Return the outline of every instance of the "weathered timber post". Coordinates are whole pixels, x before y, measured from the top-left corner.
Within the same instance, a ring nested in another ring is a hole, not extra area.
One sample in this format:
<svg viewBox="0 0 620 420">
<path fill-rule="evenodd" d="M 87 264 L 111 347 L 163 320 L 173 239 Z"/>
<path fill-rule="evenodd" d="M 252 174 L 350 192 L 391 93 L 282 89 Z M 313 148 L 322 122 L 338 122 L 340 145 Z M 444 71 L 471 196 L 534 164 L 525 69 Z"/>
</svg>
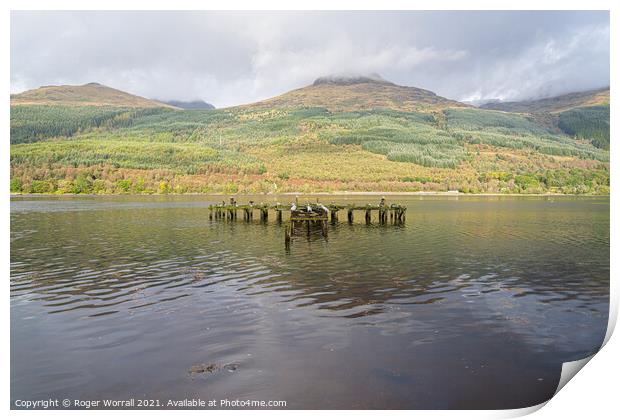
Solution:
<svg viewBox="0 0 620 420">
<path fill-rule="evenodd" d="M 338 210 L 332 209 L 331 212 L 331 220 L 332 224 L 335 224 L 337 222 L 338 218 Z"/>
<path fill-rule="evenodd" d="M 288 248 L 290 246 L 292 230 L 292 225 L 291 223 L 290 227 L 289 224 L 285 225 L 285 247 L 287 247 Z"/>
<path fill-rule="evenodd" d="M 400 219 L 400 208 L 396 207 L 393 211 L 394 211 L 394 224 L 398 224 Z"/>
</svg>

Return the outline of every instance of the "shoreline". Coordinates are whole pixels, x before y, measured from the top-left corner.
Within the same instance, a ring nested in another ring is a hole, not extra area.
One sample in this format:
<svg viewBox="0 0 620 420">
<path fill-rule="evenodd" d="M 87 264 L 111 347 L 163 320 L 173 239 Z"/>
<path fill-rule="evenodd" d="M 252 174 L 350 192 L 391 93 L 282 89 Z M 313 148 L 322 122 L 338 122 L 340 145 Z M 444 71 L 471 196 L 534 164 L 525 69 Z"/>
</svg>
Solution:
<svg viewBox="0 0 620 420">
<path fill-rule="evenodd" d="M 47 193 L 10 193 L 10 198 L 19 197 L 130 197 L 150 197 L 155 196 L 159 197 L 172 196 L 178 197 L 189 196 L 216 196 L 220 197 L 243 196 L 322 196 L 425 196 L 448 197 L 610 197 L 611 194 L 575 194 L 553 193 L 543 193 L 539 194 L 531 193 L 471 193 L 449 192 L 424 192 L 420 191 L 416 192 L 363 191 L 362 192 L 343 191 L 339 192 L 294 192 L 272 193 L 240 193 L 198 193 L 138 194 L 83 194 L 65 193 L 61 194 Z"/>
</svg>

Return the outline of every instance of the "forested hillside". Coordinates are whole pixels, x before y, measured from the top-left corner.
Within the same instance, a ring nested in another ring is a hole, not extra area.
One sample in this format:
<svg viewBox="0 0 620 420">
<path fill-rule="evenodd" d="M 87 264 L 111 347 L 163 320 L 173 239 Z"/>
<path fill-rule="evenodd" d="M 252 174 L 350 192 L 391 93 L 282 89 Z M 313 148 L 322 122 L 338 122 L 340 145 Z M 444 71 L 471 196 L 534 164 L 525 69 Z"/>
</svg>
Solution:
<svg viewBox="0 0 620 420">
<path fill-rule="evenodd" d="M 591 142 L 594 146 L 602 149 L 609 150 L 610 144 L 610 131 L 609 127 L 610 115 L 610 92 L 609 88 L 574 93 L 531 101 L 487 103 L 481 107 L 485 109 L 489 109 L 530 114 L 542 121 L 547 120 L 567 135 Z"/>
<path fill-rule="evenodd" d="M 77 107 L 52 105 L 16 105 L 11 107 L 10 141 L 14 144 L 21 143 L 28 143 L 55 137 L 69 137 L 81 132 L 104 128 L 114 128 L 130 126 L 137 117 L 163 112 L 162 108 L 121 108 L 106 106 L 81 106 Z"/>
<path fill-rule="evenodd" d="M 98 106 L 75 107 L 42 105 L 13 105 L 11 117 L 11 191 L 18 193 L 225 193 L 341 191 L 440 191 L 457 190 L 468 193 L 566 193 L 605 194 L 609 192 L 609 154 L 602 143 L 609 126 L 603 110 L 572 110 L 559 114 L 557 125 L 543 123 L 534 115 L 473 108 L 420 89 L 400 86 L 381 80 L 347 81 L 328 79 L 257 104 L 218 110 L 183 110 L 168 108 L 137 108 Z"/>
<path fill-rule="evenodd" d="M 610 146 L 610 109 L 609 105 L 600 105 L 602 106 L 580 107 L 565 111 L 559 114 L 558 126 L 567 134 L 580 139 L 590 140 L 594 146 L 602 149 L 609 150 Z"/>
</svg>

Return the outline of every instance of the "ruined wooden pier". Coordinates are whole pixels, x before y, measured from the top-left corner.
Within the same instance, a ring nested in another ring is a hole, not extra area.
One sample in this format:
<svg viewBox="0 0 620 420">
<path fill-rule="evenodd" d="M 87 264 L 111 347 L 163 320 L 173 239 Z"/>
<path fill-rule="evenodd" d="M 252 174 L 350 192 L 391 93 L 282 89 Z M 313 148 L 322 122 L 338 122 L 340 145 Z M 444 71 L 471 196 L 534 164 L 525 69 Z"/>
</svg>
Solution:
<svg viewBox="0 0 620 420">
<path fill-rule="evenodd" d="M 363 212 L 365 224 L 371 224 L 373 211 L 377 213 L 379 224 L 388 224 L 388 218 L 391 224 L 401 224 L 405 222 L 406 214 L 406 207 L 399 204 L 388 205 L 383 198 L 379 204 L 371 204 L 361 205 L 349 204 L 343 205 L 332 203 L 328 204 L 314 203 L 299 204 L 298 199 L 290 205 L 285 205 L 280 203 L 270 204 L 249 202 L 248 204 L 238 204 L 235 199 L 231 198 L 230 203 L 223 202 L 219 204 L 209 206 L 209 219 L 234 221 L 238 220 L 239 213 L 243 214 L 243 220 L 247 222 L 254 220 L 254 214 L 258 213 L 260 221 L 268 222 L 270 212 L 275 214 L 276 221 L 281 224 L 284 220 L 283 213 L 289 213 L 285 228 L 285 242 L 289 244 L 291 237 L 297 232 L 296 228 L 305 227 L 309 235 L 311 226 L 321 225 L 323 235 L 327 237 L 327 225 L 330 220 L 335 225 L 339 218 L 339 212 L 346 212 L 348 223 L 353 223 L 355 212 Z"/>
<path fill-rule="evenodd" d="M 238 220 L 239 213 L 242 213 L 244 221 L 250 221 L 254 219 L 254 214 L 257 212 L 261 221 L 268 221 L 270 212 L 274 213 L 277 221 L 283 221 L 283 213 L 291 212 L 291 206 L 283 205 L 279 203 L 272 205 L 260 203 L 262 204 L 231 205 L 225 204 L 209 205 L 210 212 L 209 219 L 215 219 Z M 346 211 L 348 222 L 354 222 L 354 212 L 361 211 L 364 215 L 364 219 L 367 223 L 371 222 L 373 212 L 378 212 L 378 217 L 379 223 L 387 223 L 388 219 L 394 223 L 404 222 L 406 217 L 406 207 L 394 204 L 390 205 L 374 205 L 370 204 L 362 205 L 345 205 L 329 204 L 323 205 L 319 204 L 327 209 L 329 215 L 328 219 L 334 222 L 339 221 L 339 211 Z M 318 204 L 307 204 L 304 206 L 316 207 Z M 315 214 L 315 217 L 326 217 L 323 215 L 319 216 Z"/>
</svg>

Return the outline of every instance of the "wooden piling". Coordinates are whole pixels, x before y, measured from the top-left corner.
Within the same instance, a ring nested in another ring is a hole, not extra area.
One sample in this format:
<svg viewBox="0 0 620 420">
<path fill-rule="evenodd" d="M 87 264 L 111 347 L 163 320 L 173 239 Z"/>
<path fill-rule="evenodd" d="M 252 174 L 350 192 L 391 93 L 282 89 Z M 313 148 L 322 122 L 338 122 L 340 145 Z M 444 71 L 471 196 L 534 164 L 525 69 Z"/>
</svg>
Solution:
<svg viewBox="0 0 620 420">
<path fill-rule="evenodd" d="M 337 222 L 338 218 L 338 210 L 336 209 L 332 209 L 331 212 L 331 221 L 333 224 Z"/>
<path fill-rule="evenodd" d="M 285 227 L 285 245 L 287 248 L 290 244 L 291 240 L 292 229 L 292 224 L 287 224 Z"/>
</svg>

